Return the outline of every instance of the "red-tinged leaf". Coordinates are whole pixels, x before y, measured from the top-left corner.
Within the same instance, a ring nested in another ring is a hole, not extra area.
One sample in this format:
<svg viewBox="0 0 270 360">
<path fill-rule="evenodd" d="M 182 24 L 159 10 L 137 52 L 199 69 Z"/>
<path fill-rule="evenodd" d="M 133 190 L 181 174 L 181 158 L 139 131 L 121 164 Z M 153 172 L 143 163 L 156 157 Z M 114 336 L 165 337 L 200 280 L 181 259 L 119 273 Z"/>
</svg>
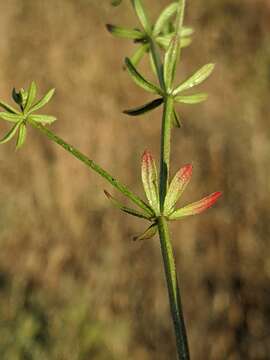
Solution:
<svg viewBox="0 0 270 360">
<path fill-rule="evenodd" d="M 170 185 L 168 191 L 166 195 L 164 206 L 164 213 L 165 215 L 169 215 L 173 210 L 176 203 L 181 196 L 189 182 L 191 178 L 192 174 L 192 164 L 188 164 L 184 166 L 177 172 Z"/>
<path fill-rule="evenodd" d="M 135 241 L 140 240 L 145 240 L 153 238 L 156 235 L 157 231 L 157 225 L 154 223 L 148 228 L 140 235 L 133 237 L 134 242 Z"/>
<path fill-rule="evenodd" d="M 187 216 L 199 214 L 212 206 L 222 194 L 221 192 L 216 192 L 204 198 L 197 202 L 191 204 L 179 209 L 172 213 L 169 217 L 170 220 L 176 220 Z"/>
<path fill-rule="evenodd" d="M 142 158 L 142 173 L 141 171 L 143 185 L 147 199 L 148 199 L 150 205 L 153 209 L 156 215 L 159 215 L 160 212 L 159 207 L 159 195 L 157 177 L 157 172 L 155 162 L 150 152 L 146 150 L 143 155 Z"/>
</svg>

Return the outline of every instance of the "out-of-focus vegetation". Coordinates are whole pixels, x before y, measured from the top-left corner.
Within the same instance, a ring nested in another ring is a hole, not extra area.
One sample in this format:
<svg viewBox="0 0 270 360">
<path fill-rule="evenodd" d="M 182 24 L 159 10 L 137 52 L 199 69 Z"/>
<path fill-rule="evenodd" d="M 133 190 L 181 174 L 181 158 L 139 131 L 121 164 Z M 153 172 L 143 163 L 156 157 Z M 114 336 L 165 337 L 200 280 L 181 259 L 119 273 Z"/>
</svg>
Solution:
<svg viewBox="0 0 270 360">
<path fill-rule="evenodd" d="M 34 131 L 29 131 L 26 147 L 15 153 L 13 143 L 0 147 L 0 360 L 34 359 L 77 360 L 128 359 L 163 360 L 174 359 L 175 351 L 158 241 L 135 243 L 131 241 L 132 236 L 144 228 L 136 219 L 128 219 L 113 209 L 101 191 L 107 184 Z M 192 46 L 184 51 L 182 68 L 179 72 L 179 80 L 210 60 L 218 63 L 215 73 L 204 87 L 211 95 L 204 105 L 178 107 L 184 123 L 182 130 L 175 130 L 173 145 L 173 171 L 189 161 L 194 164 L 194 176 L 182 202 L 195 199 L 211 191 L 222 190 L 224 194 L 221 202 L 206 214 L 174 224 L 172 228 L 193 360 L 209 360 L 268 359 L 270 351 L 270 249 L 269 245 L 270 141 L 269 123 L 270 61 L 270 7 L 268 0 L 189 0 L 186 22 L 196 30 Z M 27 1 L 12 0 L 0 3 L 0 97 L 8 100 L 10 89 L 27 85 L 35 78 L 43 91 L 56 86 L 57 94 L 49 110 L 60 119 L 54 127 L 56 132 L 88 154 L 139 193 L 143 193 L 139 179 L 140 155 L 146 147 L 159 154 L 160 111 L 138 119 L 127 118 L 120 110 L 143 103 L 145 94 L 135 87 L 121 67 L 124 55 L 132 54 L 131 44 L 112 38 L 105 30 L 104 24 L 108 22 L 133 26 L 136 21 L 126 0 L 117 8 L 111 7 L 110 1 L 79 0 Z M 155 17 L 167 1 L 145 0 Z M 151 76 L 149 65 L 145 61 L 143 71 Z"/>
</svg>

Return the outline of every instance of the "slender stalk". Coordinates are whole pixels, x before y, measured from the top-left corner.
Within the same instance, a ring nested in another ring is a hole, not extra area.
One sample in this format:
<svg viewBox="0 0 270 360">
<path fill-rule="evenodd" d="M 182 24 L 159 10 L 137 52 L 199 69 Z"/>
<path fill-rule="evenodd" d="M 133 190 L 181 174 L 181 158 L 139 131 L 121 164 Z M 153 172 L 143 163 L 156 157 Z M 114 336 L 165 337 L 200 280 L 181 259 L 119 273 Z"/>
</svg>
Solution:
<svg viewBox="0 0 270 360">
<path fill-rule="evenodd" d="M 179 360 L 190 360 L 188 343 L 179 287 L 178 282 L 176 269 L 173 250 L 171 243 L 167 220 L 161 216 L 158 220 L 158 224 L 160 243 L 167 286 L 171 312 L 174 328 L 177 348 L 177 352 Z M 174 101 L 171 96 L 167 96 L 164 102 L 164 106 L 162 122 L 160 160 L 160 207 L 162 212 L 168 185 L 170 162 L 171 132 L 171 121 L 173 110 Z M 161 61 L 159 52 L 154 40 L 151 40 L 150 47 L 154 61 L 155 66 L 161 88 L 165 90 L 164 78 L 163 75 L 163 66 Z M 177 21 L 179 32 L 182 26 L 185 1 L 182 4 L 182 9 L 178 11 Z"/>
<path fill-rule="evenodd" d="M 166 194 L 168 185 L 169 176 L 170 160 L 171 138 L 171 120 L 173 112 L 174 100 L 171 96 L 167 96 L 164 102 L 164 106 L 162 122 L 161 140 L 160 169 L 160 204 L 161 212 L 163 211 L 163 207 Z"/>
<path fill-rule="evenodd" d="M 151 208 L 136 195 L 132 192 L 124 185 L 113 177 L 106 171 L 73 146 L 66 142 L 51 131 L 47 128 L 42 125 L 35 122 L 30 122 L 31 125 L 40 131 L 44 134 L 51 140 L 63 148 L 75 157 L 104 178 L 114 186 L 114 187 L 125 195 L 150 215 L 153 215 L 153 212 Z"/>
<path fill-rule="evenodd" d="M 158 220 L 158 225 L 160 241 L 163 259 L 165 273 L 169 297 L 171 311 L 175 332 L 178 356 L 179 360 L 189 360 L 190 358 L 187 337 L 181 302 L 180 293 L 178 285 L 176 268 L 175 263 L 172 245 L 171 245 L 169 232 L 167 220 L 162 216 Z"/>
</svg>

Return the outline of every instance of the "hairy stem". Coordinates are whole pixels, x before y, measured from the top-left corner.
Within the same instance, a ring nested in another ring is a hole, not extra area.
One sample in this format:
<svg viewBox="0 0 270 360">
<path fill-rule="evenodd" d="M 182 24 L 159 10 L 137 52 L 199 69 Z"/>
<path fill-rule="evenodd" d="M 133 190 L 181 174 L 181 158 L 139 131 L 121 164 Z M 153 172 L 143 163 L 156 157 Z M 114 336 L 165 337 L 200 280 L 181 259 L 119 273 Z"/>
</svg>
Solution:
<svg viewBox="0 0 270 360">
<path fill-rule="evenodd" d="M 183 314 L 181 301 L 179 288 L 178 286 L 177 275 L 174 257 L 172 245 L 171 245 L 169 232 L 167 220 L 162 216 L 158 220 L 158 225 L 161 248 L 163 259 L 165 273 L 169 297 L 170 303 L 171 312 L 173 321 L 175 333 L 176 338 L 177 350 L 179 360 L 190 360 L 186 331 Z"/>
<path fill-rule="evenodd" d="M 150 215 L 154 215 L 152 209 L 143 201 L 136 195 L 132 192 L 124 185 L 113 177 L 105 170 L 98 165 L 97 164 L 71 145 L 59 137 L 47 128 L 40 124 L 34 122 L 30 122 L 31 125 L 40 131 L 44 134 L 51 140 L 63 148 L 94 171 L 107 180 L 114 187 L 125 195 L 136 204 L 146 212 Z"/>
</svg>

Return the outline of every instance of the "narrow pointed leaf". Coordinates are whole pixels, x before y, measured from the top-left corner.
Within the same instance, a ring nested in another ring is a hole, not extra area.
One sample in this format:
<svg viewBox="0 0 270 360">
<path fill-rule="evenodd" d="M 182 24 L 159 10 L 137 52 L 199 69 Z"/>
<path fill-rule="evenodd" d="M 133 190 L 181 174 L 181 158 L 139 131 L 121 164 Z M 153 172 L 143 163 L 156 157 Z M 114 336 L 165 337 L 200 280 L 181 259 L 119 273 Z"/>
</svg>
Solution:
<svg viewBox="0 0 270 360">
<path fill-rule="evenodd" d="M 182 124 L 180 120 L 179 116 L 175 109 L 174 108 L 172 119 L 172 126 L 177 128 L 181 128 Z"/>
<path fill-rule="evenodd" d="M 137 15 L 144 29 L 147 33 L 150 33 L 151 31 L 151 25 L 149 21 L 148 17 L 146 13 L 143 5 L 142 0 L 132 0 L 133 5 Z"/>
<path fill-rule="evenodd" d="M 11 106 L 2 101 L 0 101 L 0 107 L 1 107 L 8 112 L 12 114 L 20 114 L 20 112 L 15 109 Z"/>
<path fill-rule="evenodd" d="M 155 63 L 153 56 L 152 51 L 149 52 L 149 57 L 150 65 L 154 75 L 157 77 L 159 77 L 159 75 L 158 75 Z"/>
<path fill-rule="evenodd" d="M 186 96 L 177 96 L 173 99 L 176 99 L 174 100 L 180 103 L 191 104 L 195 104 L 200 103 L 208 99 L 208 94 L 206 93 L 199 93 L 197 94 Z"/>
<path fill-rule="evenodd" d="M 152 238 L 156 235 L 158 228 L 156 224 L 153 224 L 145 230 L 142 234 L 134 237 L 133 240 L 136 241 L 147 240 Z"/>
<path fill-rule="evenodd" d="M 168 35 L 160 36 L 156 38 L 156 42 L 163 48 L 166 50 L 167 50 L 169 46 L 172 39 L 172 35 L 170 34 Z M 186 38 L 182 38 L 180 43 L 180 47 L 183 48 L 184 48 L 190 45 L 192 41 L 191 38 L 187 37 Z"/>
<path fill-rule="evenodd" d="M 28 92 L 28 94 L 26 102 L 24 109 L 26 113 L 28 112 L 32 105 L 35 100 L 37 91 L 37 87 L 35 82 L 33 81 L 30 86 Z"/>
<path fill-rule="evenodd" d="M 200 69 L 193 75 L 183 82 L 183 83 L 176 87 L 177 88 L 173 91 L 173 95 L 177 95 L 181 91 L 189 89 L 200 84 L 208 78 L 214 70 L 215 64 L 211 63 L 206 65 L 205 65 Z"/>
<path fill-rule="evenodd" d="M 16 133 L 17 130 L 20 124 L 18 123 L 16 124 L 15 124 L 7 134 L 0 140 L 0 144 L 2 144 L 6 143 L 12 139 Z"/>
<path fill-rule="evenodd" d="M 176 28 L 175 33 L 165 54 L 164 63 L 164 78 L 167 90 L 171 90 L 171 89 L 175 75 L 176 68 L 180 55 L 181 44 L 180 46 L 181 39 L 181 33 L 185 8 L 185 1 L 183 1 L 178 3 L 178 9 L 176 23 Z"/>
<path fill-rule="evenodd" d="M 127 213 L 136 217 L 143 218 L 149 220 L 150 218 L 150 216 L 134 209 L 127 207 L 122 204 L 117 200 L 108 192 L 105 189 L 104 192 L 107 198 L 111 201 L 113 205 L 121 210 L 126 213 Z"/>
<path fill-rule="evenodd" d="M 132 56 L 130 59 L 133 65 L 134 66 L 138 65 L 141 60 L 146 52 L 147 52 L 149 48 L 149 44 L 142 44 L 144 45 L 140 45 L 136 51 Z"/>
<path fill-rule="evenodd" d="M 32 121 L 39 123 L 46 124 L 51 124 L 57 120 L 57 118 L 53 116 L 47 115 L 40 115 L 32 114 L 28 116 L 28 118 L 31 122 Z"/>
<path fill-rule="evenodd" d="M 139 30 L 135 29 L 127 29 L 117 26 L 111 24 L 107 24 L 106 27 L 109 32 L 113 35 L 118 37 L 136 40 L 143 38 L 144 34 Z"/>
<path fill-rule="evenodd" d="M 18 136 L 16 144 L 16 149 L 18 149 L 24 144 L 26 137 L 27 130 L 25 125 L 26 124 L 22 123 L 19 128 L 18 132 Z"/>
<path fill-rule="evenodd" d="M 159 209 L 159 197 L 157 171 L 154 159 L 153 158 L 149 151 L 145 151 L 142 157 L 142 180 L 145 193 L 150 205 L 153 209 L 156 215 L 159 215 L 160 210 Z"/>
<path fill-rule="evenodd" d="M 16 123 L 24 118 L 23 117 L 23 116 L 19 114 L 16 114 L 4 112 L 0 112 L 0 118 L 6 121 Z"/>
<path fill-rule="evenodd" d="M 218 199 L 221 195 L 221 192 L 216 192 L 204 198 L 197 202 L 191 204 L 179 209 L 172 213 L 169 217 L 170 220 L 176 220 L 187 216 L 194 215 L 198 214 L 211 207 Z"/>
<path fill-rule="evenodd" d="M 146 80 L 137 70 L 133 65 L 131 61 L 127 58 L 125 59 L 125 63 L 127 67 L 127 69 L 133 80 L 137 85 L 141 87 L 145 90 L 152 93 L 156 94 L 160 94 L 162 93 L 160 89 L 155 85 Z"/>
<path fill-rule="evenodd" d="M 190 180 L 192 175 L 192 165 L 188 164 L 187 164 L 178 171 L 172 181 L 167 192 L 164 204 L 164 213 L 165 215 L 169 215 L 172 211 L 173 210 L 176 203 L 179 199 L 184 191 Z"/>
<path fill-rule="evenodd" d="M 175 74 L 177 59 L 179 51 L 180 45 L 179 40 L 177 36 L 173 36 L 172 40 L 170 42 L 168 49 L 165 54 L 164 63 L 164 78 L 167 89 L 170 90 L 172 85 Z"/>
<path fill-rule="evenodd" d="M 55 89 L 51 89 L 46 95 L 39 100 L 36 104 L 32 106 L 29 112 L 30 113 L 31 113 L 38 110 L 47 104 L 53 96 L 55 92 Z"/>
<path fill-rule="evenodd" d="M 124 113 L 131 116 L 138 116 L 150 111 L 151 111 L 160 106 L 163 102 L 163 98 L 158 98 L 160 99 L 156 99 L 148 103 L 136 108 L 128 110 L 125 110 Z"/>
<path fill-rule="evenodd" d="M 173 2 L 173 3 L 167 6 L 161 13 L 155 24 L 153 31 L 153 36 L 156 36 L 161 33 L 164 27 L 170 19 L 176 13 L 178 8 L 178 4 L 177 2 Z"/>
</svg>

